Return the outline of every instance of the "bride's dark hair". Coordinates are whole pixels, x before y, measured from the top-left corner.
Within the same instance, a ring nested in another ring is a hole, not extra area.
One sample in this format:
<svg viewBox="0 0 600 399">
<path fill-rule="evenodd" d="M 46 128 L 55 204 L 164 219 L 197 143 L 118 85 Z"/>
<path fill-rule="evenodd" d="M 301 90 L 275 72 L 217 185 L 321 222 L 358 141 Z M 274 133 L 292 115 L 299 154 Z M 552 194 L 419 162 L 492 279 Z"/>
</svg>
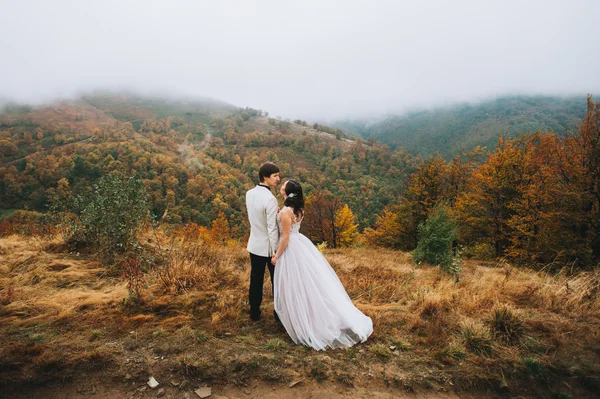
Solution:
<svg viewBox="0 0 600 399">
<path fill-rule="evenodd" d="M 304 200 L 302 188 L 300 184 L 296 180 L 291 179 L 286 182 L 285 187 L 285 192 L 287 197 L 284 202 L 284 206 L 292 207 L 296 216 L 302 216 L 304 209 Z"/>
</svg>

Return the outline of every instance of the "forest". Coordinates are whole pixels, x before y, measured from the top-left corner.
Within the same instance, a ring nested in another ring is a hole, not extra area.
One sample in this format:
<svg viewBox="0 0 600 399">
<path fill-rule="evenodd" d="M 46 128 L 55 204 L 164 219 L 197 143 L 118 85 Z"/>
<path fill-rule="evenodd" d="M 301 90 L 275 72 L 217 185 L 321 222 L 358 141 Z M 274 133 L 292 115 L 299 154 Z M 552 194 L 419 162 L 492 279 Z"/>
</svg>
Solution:
<svg viewBox="0 0 600 399">
<path fill-rule="evenodd" d="M 245 191 L 257 183 L 257 169 L 267 159 L 280 165 L 283 177 L 301 181 L 307 194 L 307 216 L 303 230 L 316 244 L 326 242 L 329 247 L 381 246 L 409 251 L 417 248 L 419 226 L 441 207 L 456 224 L 456 238 L 452 240 L 454 252 L 477 259 L 508 259 L 528 266 L 571 265 L 580 268 L 594 267 L 600 259 L 599 188 L 600 174 L 599 105 L 589 96 L 586 115 L 573 132 L 538 131 L 499 136 L 493 150 L 478 146 L 459 152 L 448 161 L 437 153 L 425 158 L 398 147 L 394 150 L 373 140 L 351 139 L 324 125 L 277 120 L 261 110 L 226 107 L 221 104 L 196 104 L 94 95 L 76 102 L 38 110 L 22 107 L 8 108 L 0 122 L 0 206 L 4 216 L 0 229 L 4 235 L 52 212 L 82 213 L 75 203 L 89 197 L 102 176 L 133 177 L 143 183 L 150 219 L 173 224 L 192 224 L 205 229 L 217 228 L 221 241 L 234 240 L 243 241 L 249 232 L 244 203 Z"/>
<path fill-rule="evenodd" d="M 442 106 L 431 106 L 425 109 L 411 111 L 403 114 L 393 114 L 371 119 L 350 119 L 331 122 L 359 137 L 366 139 L 371 138 L 394 148 L 400 146 L 412 153 L 427 157 L 437 152 L 448 160 L 461 151 L 479 146 L 484 146 L 491 150 L 495 149 L 498 136 L 507 135 L 512 138 L 518 133 L 541 131 L 553 131 L 562 136 L 572 133 L 584 117 L 586 110 L 585 96 L 562 97 L 513 95 L 494 98 L 477 102 Z"/>
</svg>

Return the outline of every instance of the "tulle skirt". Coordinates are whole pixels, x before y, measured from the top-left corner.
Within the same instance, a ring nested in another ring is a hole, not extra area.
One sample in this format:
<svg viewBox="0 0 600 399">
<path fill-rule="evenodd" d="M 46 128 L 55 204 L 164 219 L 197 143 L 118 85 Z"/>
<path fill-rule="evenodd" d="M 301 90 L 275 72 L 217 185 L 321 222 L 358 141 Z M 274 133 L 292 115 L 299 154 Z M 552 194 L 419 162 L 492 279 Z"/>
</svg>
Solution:
<svg viewBox="0 0 600 399">
<path fill-rule="evenodd" d="M 317 350 L 346 347 L 365 341 L 373 332 L 372 320 L 357 309 L 350 299 L 335 272 L 324 257 L 308 238 L 301 234 L 292 232 L 286 249 L 278 260 L 275 268 L 274 281 L 274 308 L 288 334 L 295 343 L 309 346 Z"/>
</svg>

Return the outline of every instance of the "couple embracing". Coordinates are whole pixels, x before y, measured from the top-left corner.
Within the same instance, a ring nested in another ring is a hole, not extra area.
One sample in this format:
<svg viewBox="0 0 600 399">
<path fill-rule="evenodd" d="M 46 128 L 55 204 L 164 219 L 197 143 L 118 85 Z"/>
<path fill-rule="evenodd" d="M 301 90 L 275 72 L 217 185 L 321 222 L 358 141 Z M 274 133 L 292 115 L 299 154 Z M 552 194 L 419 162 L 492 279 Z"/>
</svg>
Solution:
<svg viewBox="0 0 600 399">
<path fill-rule="evenodd" d="M 265 267 L 268 267 L 274 292 L 274 316 L 282 325 L 295 343 L 309 346 L 317 350 L 348 347 L 366 340 L 373 331 L 372 321 L 354 306 L 336 274 L 324 257 L 307 237 L 299 233 L 300 225 L 304 215 L 304 198 L 301 184 L 291 179 L 284 182 L 279 191 L 284 201 L 284 207 L 279 211 L 277 199 L 270 190 L 280 183 L 279 167 L 269 161 L 259 168 L 260 184 L 246 193 L 246 203 L 251 230 L 247 247 L 251 260 L 251 277 L 249 294 L 250 310 L 250 320 L 260 320 Z"/>
</svg>

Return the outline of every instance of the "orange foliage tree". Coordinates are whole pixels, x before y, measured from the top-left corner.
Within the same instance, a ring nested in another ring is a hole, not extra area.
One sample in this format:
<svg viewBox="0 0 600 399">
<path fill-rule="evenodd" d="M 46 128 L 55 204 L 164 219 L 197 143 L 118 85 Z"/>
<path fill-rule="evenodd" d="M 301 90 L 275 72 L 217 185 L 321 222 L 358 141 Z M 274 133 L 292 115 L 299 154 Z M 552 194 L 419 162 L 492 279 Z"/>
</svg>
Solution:
<svg viewBox="0 0 600 399">
<path fill-rule="evenodd" d="M 508 139 L 499 137 L 497 149 L 489 155 L 486 163 L 475 169 L 466 186 L 466 191 L 457 196 L 455 208 L 459 223 L 459 233 L 462 241 L 468 244 L 481 243 L 488 245 L 495 256 L 502 256 L 510 242 L 508 220 L 514 211 L 511 207 L 511 203 L 518 195 L 517 187 L 521 184 L 523 170 L 522 154 L 518 146 L 517 139 Z"/>
<path fill-rule="evenodd" d="M 356 237 L 358 225 L 354 222 L 354 216 L 347 204 L 343 204 L 340 198 L 332 194 L 326 189 L 322 190 L 313 190 L 307 197 L 305 207 L 306 211 L 304 220 L 302 226 L 303 233 L 313 241 L 322 242 L 327 242 L 331 247 L 336 248 L 351 245 Z"/>
<path fill-rule="evenodd" d="M 335 222 L 335 229 L 339 230 L 338 239 L 338 247 L 347 247 L 351 246 L 354 242 L 356 238 L 358 231 L 358 224 L 355 223 L 354 215 L 351 210 L 346 203 L 343 208 L 339 209 L 336 213 Z"/>
</svg>

